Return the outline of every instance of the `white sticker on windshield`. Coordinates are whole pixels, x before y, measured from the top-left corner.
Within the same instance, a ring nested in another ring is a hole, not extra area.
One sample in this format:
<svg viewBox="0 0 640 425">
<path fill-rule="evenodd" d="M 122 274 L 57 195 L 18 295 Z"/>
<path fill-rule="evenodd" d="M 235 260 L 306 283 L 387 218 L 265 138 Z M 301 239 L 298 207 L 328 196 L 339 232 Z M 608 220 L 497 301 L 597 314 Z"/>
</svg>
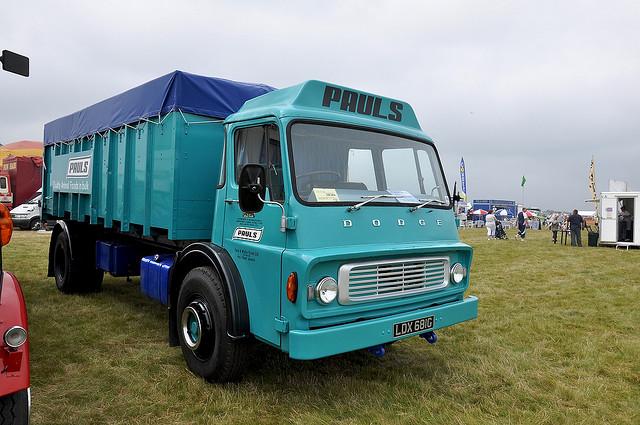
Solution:
<svg viewBox="0 0 640 425">
<path fill-rule="evenodd" d="M 407 203 L 420 203 L 420 201 L 413 195 L 410 192 L 406 191 L 396 191 L 388 190 L 387 192 L 392 195 L 396 196 L 398 198 L 396 198 L 398 202 Z"/>
<path fill-rule="evenodd" d="M 316 202 L 338 202 L 339 200 L 338 193 L 337 195 L 336 189 L 328 188 L 313 188 L 313 195 L 315 196 Z"/>
</svg>

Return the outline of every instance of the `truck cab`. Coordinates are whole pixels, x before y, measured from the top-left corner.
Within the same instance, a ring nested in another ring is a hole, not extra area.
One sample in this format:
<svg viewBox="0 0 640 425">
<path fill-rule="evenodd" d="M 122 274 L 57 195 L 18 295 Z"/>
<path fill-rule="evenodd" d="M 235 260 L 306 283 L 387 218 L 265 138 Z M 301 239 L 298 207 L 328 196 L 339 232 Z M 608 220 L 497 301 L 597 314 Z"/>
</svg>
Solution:
<svg viewBox="0 0 640 425">
<path fill-rule="evenodd" d="M 24 230 L 38 230 L 40 227 L 40 223 L 42 200 L 42 193 L 40 189 L 33 198 L 24 203 L 17 206 L 10 211 L 11 217 L 14 225 Z"/>
<path fill-rule="evenodd" d="M 463 296 L 468 284 L 467 274 L 457 283 L 452 277 L 452 269 L 468 271 L 471 261 L 471 248 L 459 241 L 449 192 L 435 145 L 421 130 L 409 104 L 313 80 L 298 86 L 274 92 L 246 102 L 239 112 L 225 119 L 226 153 L 224 172 L 219 184 L 216 210 L 224 214 L 224 229 L 215 228 L 211 240 L 228 250 L 246 284 L 252 334 L 300 359 L 311 359 L 381 344 L 422 331 L 406 332 L 412 320 L 433 317 L 434 322 L 424 332 L 476 317 L 477 299 Z M 249 186 L 262 179 L 260 196 L 251 195 Z M 280 276 L 279 284 L 265 284 L 266 276 Z M 250 178 L 243 182 L 243 170 Z"/>
</svg>

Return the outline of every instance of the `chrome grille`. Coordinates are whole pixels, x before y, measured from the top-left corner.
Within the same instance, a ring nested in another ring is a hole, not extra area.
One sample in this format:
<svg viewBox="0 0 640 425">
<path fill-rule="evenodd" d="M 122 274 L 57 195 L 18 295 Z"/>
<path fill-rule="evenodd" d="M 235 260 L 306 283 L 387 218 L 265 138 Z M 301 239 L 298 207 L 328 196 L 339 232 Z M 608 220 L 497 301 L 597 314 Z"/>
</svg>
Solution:
<svg viewBox="0 0 640 425">
<path fill-rule="evenodd" d="M 375 261 L 369 262 L 346 264 L 340 267 L 338 275 L 339 299 L 340 304 L 347 304 L 402 296 L 413 295 L 435 290 L 445 287 L 449 282 L 449 257 L 425 257 L 397 260 Z"/>
</svg>

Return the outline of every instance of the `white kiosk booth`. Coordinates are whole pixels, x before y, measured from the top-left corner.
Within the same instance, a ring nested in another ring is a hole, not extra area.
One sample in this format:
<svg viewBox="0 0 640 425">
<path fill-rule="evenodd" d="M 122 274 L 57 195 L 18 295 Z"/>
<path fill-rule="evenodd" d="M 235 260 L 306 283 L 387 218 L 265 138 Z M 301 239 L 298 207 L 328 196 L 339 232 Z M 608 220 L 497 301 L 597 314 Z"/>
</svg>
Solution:
<svg viewBox="0 0 640 425">
<path fill-rule="evenodd" d="M 614 245 L 618 247 L 640 246 L 640 192 L 601 192 L 600 213 L 600 245 Z"/>
</svg>

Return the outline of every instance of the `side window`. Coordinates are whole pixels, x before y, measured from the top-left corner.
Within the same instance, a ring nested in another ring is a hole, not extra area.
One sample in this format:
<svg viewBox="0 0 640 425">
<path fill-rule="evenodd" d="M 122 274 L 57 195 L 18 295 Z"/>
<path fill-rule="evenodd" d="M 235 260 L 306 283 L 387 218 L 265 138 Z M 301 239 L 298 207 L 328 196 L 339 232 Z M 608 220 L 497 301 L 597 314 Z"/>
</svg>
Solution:
<svg viewBox="0 0 640 425">
<path fill-rule="evenodd" d="M 363 190 L 375 191 L 379 190 L 376 182 L 375 169 L 373 160 L 372 151 L 368 149 L 349 149 L 347 171 L 347 181 L 353 183 L 362 183 L 367 187 Z"/>
<path fill-rule="evenodd" d="M 6 177 L 0 177 L 0 189 L 4 190 L 7 189 L 7 181 Z"/>
<path fill-rule="evenodd" d="M 282 202 L 284 201 L 284 186 L 282 174 L 282 161 L 281 156 L 279 130 L 277 126 L 272 124 L 261 126 L 243 128 L 236 130 L 234 143 L 235 149 L 235 160 L 236 166 L 235 175 L 236 183 L 238 182 L 241 170 L 243 166 L 250 163 L 263 165 L 266 171 L 268 192 L 271 200 Z"/>
</svg>

